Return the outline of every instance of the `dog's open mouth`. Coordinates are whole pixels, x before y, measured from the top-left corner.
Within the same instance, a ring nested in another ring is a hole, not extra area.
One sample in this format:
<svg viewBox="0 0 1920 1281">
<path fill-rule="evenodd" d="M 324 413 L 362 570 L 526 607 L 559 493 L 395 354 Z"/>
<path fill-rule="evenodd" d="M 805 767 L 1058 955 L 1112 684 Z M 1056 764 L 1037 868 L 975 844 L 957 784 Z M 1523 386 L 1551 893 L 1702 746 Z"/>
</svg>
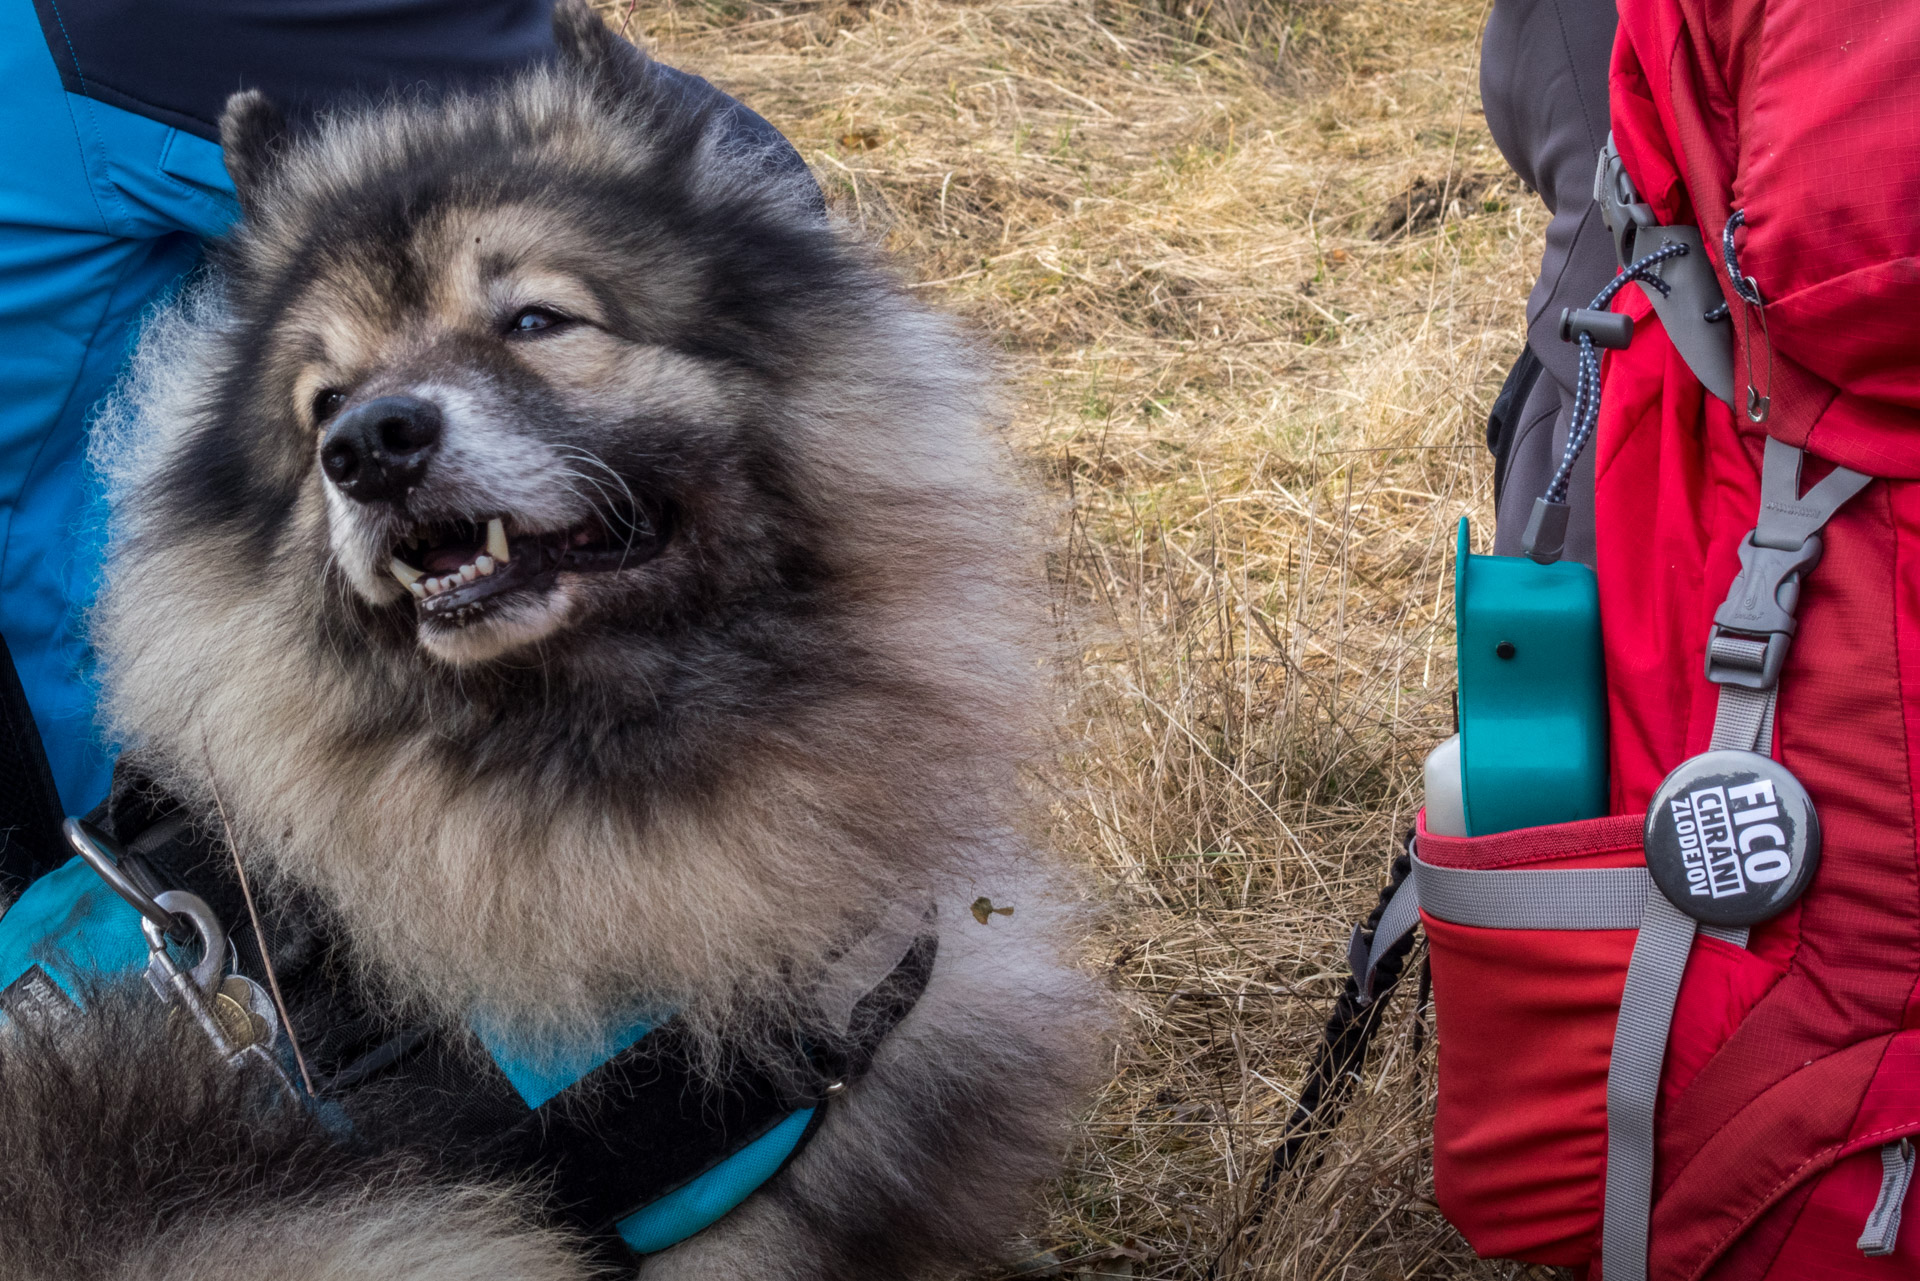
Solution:
<svg viewBox="0 0 1920 1281">
<path fill-rule="evenodd" d="M 664 523 L 658 516 L 629 507 L 597 513 L 566 529 L 542 532 L 520 531 L 505 517 L 416 525 L 393 549 L 388 571 L 413 594 L 422 617 L 457 625 L 475 621 L 508 595 L 548 587 L 561 572 L 608 572 L 636 566 L 655 557 L 666 542 Z"/>
</svg>

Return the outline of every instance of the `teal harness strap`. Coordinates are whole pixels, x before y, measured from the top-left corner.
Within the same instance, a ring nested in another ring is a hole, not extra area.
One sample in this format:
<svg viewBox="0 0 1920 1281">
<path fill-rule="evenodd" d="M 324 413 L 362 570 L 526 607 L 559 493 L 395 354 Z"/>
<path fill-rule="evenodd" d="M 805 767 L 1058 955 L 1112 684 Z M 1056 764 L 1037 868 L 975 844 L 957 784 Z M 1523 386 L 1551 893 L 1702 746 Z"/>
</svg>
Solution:
<svg viewBox="0 0 1920 1281">
<path fill-rule="evenodd" d="M 656 1253 L 691 1237 L 724 1217 L 780 1170 L 808 1138 L 819 1108 L 807 1107 L 793 1111 L 771 1129 L 710 1168 L 617 1221 L 612 1229 L 630 1249 L 639 1254 Z M 537 1108 L 558 1097 L 619 1054 L 637 1044 L 667 1020 L 655 1016 L 643 1017 L 601 1045 L 570 1053 L 550 1049 L 537 1060 L 519 1053 L 508 1038 L 491 1029 L 475 1028 L 477 1037 L 529 1108 Z"/>
<path fill-rule="evenodd" d="M 810 1136 L 817 1118 L 824 1115 L 819 1107 L 811 1107 L 794 1112 L 778 1126 L 704 1174 L 619 1221 L 614 1228 L 623 1241 L 638 1254 L 654 1253 L 690 1238 L 727 1215 L 789 1162 Z"/>
</svg>

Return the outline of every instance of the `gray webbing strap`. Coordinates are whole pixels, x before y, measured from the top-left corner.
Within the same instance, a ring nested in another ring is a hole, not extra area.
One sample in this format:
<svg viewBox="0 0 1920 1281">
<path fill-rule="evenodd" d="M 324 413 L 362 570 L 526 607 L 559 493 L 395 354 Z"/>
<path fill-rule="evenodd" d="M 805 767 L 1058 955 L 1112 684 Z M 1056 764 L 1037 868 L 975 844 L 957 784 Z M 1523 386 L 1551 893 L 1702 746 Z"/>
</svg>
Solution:
<svg viewBox="0 0 1920 1281">
<path fill-rule="evenodd" d="M 1639 927 L 1648 898 L 1658 896 L 1645 868 L 1469 870 L 1434 866 L 1415 858 L 1410 882 L 1418 886 L 1419 905 L 1436 918 L 1456 924 L 1486 928 L 1526 930 L 1625 930 Z"/>
<path fill-rule="evenodd" d="M 1751 538 L 1756 545 L 1784 550 L 1796 550 L 1820 531 L 1840 508 L 1871 481 L 1871 476 L 1838 466 L 1825 478 L 1802 495 L 1798 489 L 1804 451 L 1769 436 L 1766 442 L 1763 463 L 1761 509 Z"/>
<path fill-rule="evenodd" d="M 1883 1170 L 1880 1190 L 1856 1246 L 1867 1257 L 1888 1257 L 1895 1252 L 1904 1202 L 1914 1172 L 1915 1150 L 1911 1140 L 1903 1137 L 1897 1141 L 1883 1145 L 1880 1152 Z"/>
<path fill-rule="evenodd" d="M 1359 1002 L 1363 1007 L 1372 1000 L 1375 977 L 1378 965 L 1387 952 L 1410 933 L 1419 920 L 1420 902 L 1413 875 L 1409 875 L 1394 892 L 1380 918 L 1365 963 L 1364 972 L 1358 974 Z"/>
<path fill-rule="evenodd" d="M 1803 451 L 1769 437 L 1764 449 L 1759 520 L 1739 550 L 1742 568 L 1715 617 L 1707 652 L 1707 678 L 1721 687 L 1710 748 L 1770 752 L 1779 674 L 1794 633 L 1801 576 L 1816 567 L 1823 552 L 1818 530 L 1872 478 L 1840 467 L 1802 496 L 1798 487 Z M 1648 895 L 1645 916 L 1627 972 L 1608 1077 L 1608 1138 L 1601 1266 L 1607 1281 L 1646 1281 L 1654 1158 L 1653 1118 L 1674 1005 L 1697 925 L 1661 894 Z M 1747 931 L 1710 928 L 1702 931 L 1744 947 Z"/>
<path fill-rule="evenodd" d="M 1771 746 L 1773 713 L 1777 701 L 1778 683 L 1764 690 L 1752 689 L 1730 684 L 1722 684 L 1709 749 L 1763 750 Z M 1717 634 L 1709 642 L 1709 661 L 1721 666 L 1732 666 L 1760 672 L 1767 646 L 1765 642 Z"/>
<path fill-rule="evenodd" d="M 1647 900 L 1654 894 L 1651 878 L 1644 868 L 1471 870 L 1434 866 L 1414 856 L 1411 873 L 1393 895 L 1381 917 L 1359 975 L 1362 1005 L 1372 999 L 1373 978 L 1382 957 L 1417 925 L 1421 910 L 1450 923 L 1486 928 L 1525 930 L 1622 930 L 1639 928 Z"/>
<path fill-rule="evenodd" d="M 1620 1008 L 1607 1081 L 1607 1159 L 1605 1176 L 1602 1263 L 1607 1281 L 1646 1281 L 1654 1152 L 1654 1112 L 1673 1008 L 1697 925 L 1660 893 L 1650 894 L 1628 970 Z"/>
</svg>

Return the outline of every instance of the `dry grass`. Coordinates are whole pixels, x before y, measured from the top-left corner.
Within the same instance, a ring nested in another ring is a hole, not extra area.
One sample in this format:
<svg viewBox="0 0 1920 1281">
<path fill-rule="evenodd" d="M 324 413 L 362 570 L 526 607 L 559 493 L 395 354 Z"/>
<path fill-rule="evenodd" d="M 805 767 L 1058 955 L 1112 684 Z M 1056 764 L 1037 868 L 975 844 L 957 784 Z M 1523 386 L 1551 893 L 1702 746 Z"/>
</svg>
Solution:
<svg viewBox="0 0 1920 1281">
<path fill-rule="evenodd" d="M 1287 1114 L 1343 970 L 1345 934 L 1375 895 L 1393 835 L 1411 820 L 1416 763 L 1449 721 L 1451 532 L 1459 515 L 1489 516 L 1483 413 L 1517 347 L 1544 214 L 1501 164 L 1479 117 L 1476 43 L 1487 0 L 1289 0 L 1141 7 L 1139 0 L 605 0 L 613 23 L 742 97 L 796 141 L 841 214 L 893 249 L 920 286 L 1004 344 L 1020 389 L 1014 433 L 1063 500 L 1053 566 L 1063 626 L 1079 656 L 1069 757 L 1053 782 L 1055 835 L 1105 879 L 1116 908 L 1100 945 L 1136 1022 L 1037 1243 L 1067 1274 L 1198 1277 L 1223 1246 Z M 1242 1251 L 1244 1275 L 1272 1278 L 1504 1276 L 1507 1268 L 1477 1263 L 1432 1207 L 1425 1144 L 1431 1057 L 1414 1054 L 1411 983 L 1384 1028 L 1354 1108 L 1317 1166 L 1283 1182 L 1280 1207 Z"/>
</svg>

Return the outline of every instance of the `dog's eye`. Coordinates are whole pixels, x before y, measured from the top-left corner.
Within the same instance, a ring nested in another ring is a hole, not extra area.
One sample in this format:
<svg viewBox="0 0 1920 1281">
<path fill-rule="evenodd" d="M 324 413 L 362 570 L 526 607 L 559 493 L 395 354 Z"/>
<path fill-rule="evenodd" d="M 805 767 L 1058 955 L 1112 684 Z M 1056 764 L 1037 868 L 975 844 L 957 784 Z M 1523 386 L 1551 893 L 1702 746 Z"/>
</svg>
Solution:
<svg viewBox="0 0 1920 1281">
<path fill-rule="evenodd" d="M 314 396 L 312 403 L 312 413 L 316 423 L 323 423 L 336 414 L 346 400 L 345 393 L 332 389 L 323 389 Z"/>
<path fill-rule="evenodd" d="M 529 307 L 523 309 L 514 316 L 507 326 L 507 335 L 512 336 L 529 335 L 557 328 L 567 323 L 567 318 L 551 310 L 540 307 Z"/>
</svg>

